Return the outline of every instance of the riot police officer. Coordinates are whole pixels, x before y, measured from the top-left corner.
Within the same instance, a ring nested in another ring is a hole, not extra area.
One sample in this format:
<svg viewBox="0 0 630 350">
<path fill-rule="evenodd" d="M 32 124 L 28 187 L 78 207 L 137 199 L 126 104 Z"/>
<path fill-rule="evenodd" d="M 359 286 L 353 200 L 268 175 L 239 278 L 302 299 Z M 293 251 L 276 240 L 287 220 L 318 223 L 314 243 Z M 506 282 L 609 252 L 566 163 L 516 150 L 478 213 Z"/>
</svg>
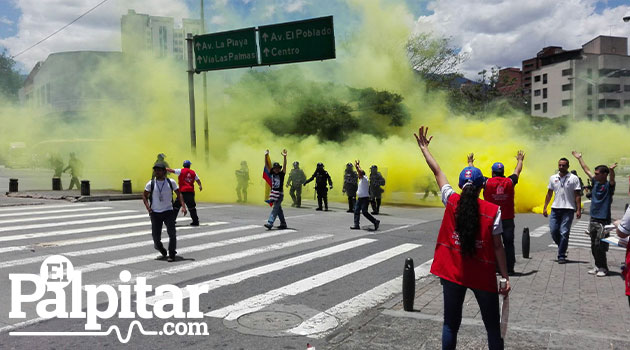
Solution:
<svg viewBox="0 0 630 350">
<path fill-rule="evenodd" d="M 286 187 L 290 187 L 290 195 L 293 201 L 292 207 L 301 207 L 301 200 L 302 186 L 306 180 L 303 170 L 299 168 L 299 162 L 295 161 L 293 164 L 293 168 L 290 172 Z"/>
<path fill-rule="evenodd" d="M 246 161 L 241 161 L 241 168 L 235 171 L 235 173 L 237 180 L 237 185 L 236 190 L 238 199 L 237 202 L 247 202 L 247 191 L 249 180 L 249 173 L 248 166 Z"/>
<path fill-rule="evenodd" d="M 378 168 L 375 164 L 370 167 L 371 172 L 369 178 L 369 187 L 370 199 L 372 210 L 372 214 L 377 215 L 379 214 L 382 194 L 385 191 L 380 187 L 385 185 L 385 179 L 378 170 Z"/>
<path fill-rule="evenodd" d="M 328 204 L 327 193 L 328 191 L 327 182 L 330 186 L 330 190 L 334 187 L 330 176 L 327 171 L 324 170 L 324 166 L 322 162 L 318 163 L 315 171 L 311 177 L 303 184 L 305 186 L 314 179 L 316 180 L 316 184 L 315 189 L 317 194 L 318 206 L 315 210 L 322 211 L 322 201 L 324 202 L 325 210 L 328 211 Z"/>
<path fill-rule="evenodd" d="M 349 208 L 346 212 L 353 213 L 354 211 L 354 207 L 356 203 L 356 194 L 358 187 L 358 175 L 356 171 L 354 171 L 352 163 L 347 163 L 344 176 L 344 182 L 342 192 L 346 194 L 348 198 L 348 202 Z"/>
</svg>

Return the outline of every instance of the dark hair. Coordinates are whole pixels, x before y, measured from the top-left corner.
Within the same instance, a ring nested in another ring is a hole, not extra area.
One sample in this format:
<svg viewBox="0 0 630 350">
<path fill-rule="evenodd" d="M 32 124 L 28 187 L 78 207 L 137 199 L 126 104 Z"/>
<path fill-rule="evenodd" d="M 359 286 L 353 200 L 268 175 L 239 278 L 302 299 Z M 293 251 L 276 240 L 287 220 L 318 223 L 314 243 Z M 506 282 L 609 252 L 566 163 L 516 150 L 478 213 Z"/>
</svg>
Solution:
<svg viewBox="0 0 630 350">
<path fill-rule="evenodd" d="M 463 255 L 471 256 L 475 253 L 476 247 L 476 240 L 479 229 L 479 224 L 480 220 L 479 215 L 479 207 L 478 198 L 479 194 L 478 189 L 471 185 L 466 185 L 462 190 L 461 196 L 458 203 L 455 214 L 455 229 L 459 236 L 459 240 Z"/>
<path fill-rule="evenodd" d="M 569 160 L 566 158 L 563 157 L 558 160 L 560 161 L 565 161 L 567 162 L 567 166 L 569 166 Z"/>
<path fill-rule="evenodd" d="M 608 166 L 604 165 L 599 165 L 594 169 L 597 171 L 602 172 L 606 174 L 609 174 L 610 170 L 609 170 Z"/>
</svg>

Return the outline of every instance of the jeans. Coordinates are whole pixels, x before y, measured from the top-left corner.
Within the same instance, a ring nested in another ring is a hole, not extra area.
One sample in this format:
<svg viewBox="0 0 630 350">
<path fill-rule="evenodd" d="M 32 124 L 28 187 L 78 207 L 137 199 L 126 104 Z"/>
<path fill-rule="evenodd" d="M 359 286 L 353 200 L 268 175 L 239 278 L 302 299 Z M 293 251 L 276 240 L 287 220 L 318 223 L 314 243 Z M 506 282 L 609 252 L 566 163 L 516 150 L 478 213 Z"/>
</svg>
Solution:
<svg viewBox="0 0 630 350">
<path fill-rule="evenodd" d="M 286 225 L 286 222 L 284 217 L 283 210 L 281 204 L 284 196 L 282 192 L 279 197 L 276 201 L 273 202 L 273 206 L 268 220 L 268 224 L 273 225 L 274 221 L 275 223 L 276 218 L 279 218 L 280 220 L 281 225 Z"/>
<path fill-rule="evenodd" d="M 558 246 L 558 258 L 566 259 L 566 253 L 568 245 L 570 230 L 574 216 L 575 210 L 571 209 L 552 209 L 551 210 L 549 226 L 550 226 L 550 232 L 553 240 Z"/>
<path fill-rule="evenodd" d="M 357 200 L 354 210 L 354 226 L 357 227 L 359 226 L 361 212 L 372 224 L 376 224 L 376 219 L 370 214 L 368 210 L 368 206 L 370 201 L 370 197 L 362 197 Z"/>
<path fill-rule="evenodd" d="M 603 269 L 608 270 L 607 259 L 606 255 L 609 247 L 609 244 L 605 242 L 602 242 L 600 238 L 596 235 L 602 231 L 604 225 L 610 224 L 610 220 L 591 218 L 589 226 L 589 234 L 591 238 L 591 249 L 593 257 L 594 257 L 595 265 L 598 269 Z"/>
<path fill-rule="evenodd" d="M 514 223 L 514 219 L 503 219 L 502 222 L 503 229 L 502 238 L 505 251 L 506 257 L 507 268 L 508 272 L 513 272 L 516 258 L 515 258 L 514 235 L 515 226 Z"/>
<path fill-rule="evenodd" d="M 444 311 L 444 321 L 442 335 L 442 349 L 456 349 L 457 341 L 457 334 L 461 323 L 463 302 L 468 288 L 441 278 L 441 283 L 443 287 Z M 480 290 L 472 289 L 481 311 L 482 318 L 487 332 L 488 342 L 489 350 L 504 349 L 504 342 L 501 337 L 500 328 L 500 323 L 499 300 L 498 294 Z"/>
<path fill-rule="evenodd" d="M 168 251 L 168 255 L 175 258 L 176 252 L 176 240 L 175 217 L 175 213 L 171 210 L 163 212 L 152 212 L 150 215 L 152 226 L 152 236 L 154 244 L 154 248 L 164 255 L 167 253 L 161 241 L 162 224 L 166 224 L 167 231 L 169 238 Z"/>
</svg>

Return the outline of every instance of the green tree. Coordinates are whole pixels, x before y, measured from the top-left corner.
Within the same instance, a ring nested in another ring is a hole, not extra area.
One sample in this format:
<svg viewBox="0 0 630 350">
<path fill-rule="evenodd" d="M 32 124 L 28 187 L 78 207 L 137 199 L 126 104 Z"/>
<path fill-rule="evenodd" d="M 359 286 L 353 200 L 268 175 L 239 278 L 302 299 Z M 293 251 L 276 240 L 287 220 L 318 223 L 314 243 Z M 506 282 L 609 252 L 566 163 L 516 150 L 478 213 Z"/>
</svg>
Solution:
<svg viewBox="0 0 630 350">
<path fill-rule="evenodd" d="M 407 41 L 406 48 L 411 67 L 427 80 L 429 87 L 448 87 L 452 80 L 461 76 L 458 70 L 459 65 L 467 59 L 467 55 L 463 53 L 457 48 L 451 45 L 451 38 L 447 37 L 436 37 L 431 33 L 419 33 L 411 36 Z"/>
<path fill-rule="evenodd" d="M 385 91 L 378 91 L 372 88 L 366 88 L 358 90 L 353 90 L 354 94 L 358 99 L 358 106 L 359 110 L 371 110 L 378 114 L 389 118 L 389 125 L 398 127 L 402 126 L 410 119 L 409 114 L 404 104 L 402 104 L 403 98 L 401 95 L 384 90 Z"/>
<path fill-rule="evenodd" d="M 16 63 L 6 52 L 4 49 L 0 54 L 0 93 L 10 99 L 10 100 L 17 101 L 18 95 L 18 90 L 20 89 L 22 82 L 22 77 L 15 67 Z"/>
</svg>

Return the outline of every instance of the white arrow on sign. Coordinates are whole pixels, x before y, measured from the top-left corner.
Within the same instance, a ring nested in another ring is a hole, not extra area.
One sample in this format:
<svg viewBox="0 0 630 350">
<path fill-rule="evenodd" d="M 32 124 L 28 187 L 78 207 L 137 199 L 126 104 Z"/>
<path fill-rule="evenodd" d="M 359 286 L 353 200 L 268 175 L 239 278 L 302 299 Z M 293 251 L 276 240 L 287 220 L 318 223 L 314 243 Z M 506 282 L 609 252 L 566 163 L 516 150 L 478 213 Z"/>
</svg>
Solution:
<svg viewBox="0 0 630 350">
<path fill-rule="evenodd" d="M 196 47 L 198 51 L 201 45 L 198 41 L 195 46 L 196 46 Z"/>
<path fill-rule="evenodd" d="M 268 35 L 267 33 L 263 33 L 262 37 L 265 42 L 267 41 Z"/>
<path fill-rule="evenodd" d="M 197 60 L 199 64 L 200 63 L 202 59 L 202 57 L 201 56 L 197 56 Z"/>
<path fill-rule="evenodd" d="M 267 58 L 269 51 L 269 50 L 270 49 L 266 48 L 263 50 L 263 52 Z"/>
</svg>

